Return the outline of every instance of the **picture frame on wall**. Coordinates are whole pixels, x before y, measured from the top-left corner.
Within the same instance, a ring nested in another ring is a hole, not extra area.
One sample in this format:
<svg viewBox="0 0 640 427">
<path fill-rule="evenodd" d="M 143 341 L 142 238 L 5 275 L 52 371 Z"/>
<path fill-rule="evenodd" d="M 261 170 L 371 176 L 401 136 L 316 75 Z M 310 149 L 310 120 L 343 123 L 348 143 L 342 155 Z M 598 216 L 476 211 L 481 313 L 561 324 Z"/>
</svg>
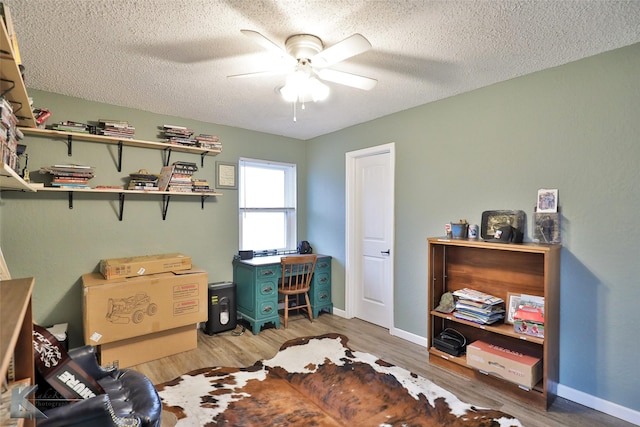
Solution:
<svg viewBox="0 0 640 427">
<path fill-rule="evenodd" d="M 514 316 L 519 307 L 521 298 L 521 294 L 518 294 L 509 292 L 507 296 L 507 301 L 506 314 L 505 323 L 512 324 L 514 323 Z"/>
<path fill-rule="evenodd" d="M 233 163 L 223 162 L 216 161 L 216 188 L 221 189 L 237 189 L 237 164 Z"/>
</svg>

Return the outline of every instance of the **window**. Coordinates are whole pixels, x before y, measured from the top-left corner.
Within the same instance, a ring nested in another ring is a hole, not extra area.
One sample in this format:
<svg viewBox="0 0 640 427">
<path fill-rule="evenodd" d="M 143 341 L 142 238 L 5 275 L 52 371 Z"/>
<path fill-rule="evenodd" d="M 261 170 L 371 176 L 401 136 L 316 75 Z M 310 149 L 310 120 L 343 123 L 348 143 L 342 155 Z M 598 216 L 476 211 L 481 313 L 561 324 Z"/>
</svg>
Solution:
<svg viewBox="0 0 640 427">
<path fill-rule="evenodd" d="M 240 250 L 296 250 L 296 165 L 258 160 L 241 158 L 239 162 L 239 208 Z"/>
</svg>

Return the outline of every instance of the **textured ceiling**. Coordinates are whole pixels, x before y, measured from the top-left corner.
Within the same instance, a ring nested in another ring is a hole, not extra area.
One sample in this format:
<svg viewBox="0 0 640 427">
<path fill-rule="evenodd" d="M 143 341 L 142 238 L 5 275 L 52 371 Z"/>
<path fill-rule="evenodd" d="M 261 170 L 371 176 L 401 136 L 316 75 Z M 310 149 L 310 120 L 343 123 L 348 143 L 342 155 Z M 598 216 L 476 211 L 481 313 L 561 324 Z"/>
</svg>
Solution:
<svg viewBox="0 0 640 427">
<path fill-rule="evenodd" d="M 476 1 L 446 1 L 280 0 L 3 0 L 12 12 L 26 74 L 27 87 L 101 102 L 297 138 L 305 140 L 419 105 L 638 42 L 640 42 L 640 2 L 607 0 L 537 1 L 488 0 Z M 239 32 L 242 28 L 258 31 L 281 46 L 291 34 L 310 33 L 322 38 L 326 48 L 357 32 L 365 36 L 374 48 L 338 64 L 333 68 L 378 79 L 378 85 L 369 92 L 330 83 L 331 96 L 323 103 L 309 103 L 294 123 L 292 106 L 279 98 L 274 89 L 284 83 L 284 75 L 246 79 L 227 79 L 228 75 L 264 70 L 276 57 Z"/>
</svg>

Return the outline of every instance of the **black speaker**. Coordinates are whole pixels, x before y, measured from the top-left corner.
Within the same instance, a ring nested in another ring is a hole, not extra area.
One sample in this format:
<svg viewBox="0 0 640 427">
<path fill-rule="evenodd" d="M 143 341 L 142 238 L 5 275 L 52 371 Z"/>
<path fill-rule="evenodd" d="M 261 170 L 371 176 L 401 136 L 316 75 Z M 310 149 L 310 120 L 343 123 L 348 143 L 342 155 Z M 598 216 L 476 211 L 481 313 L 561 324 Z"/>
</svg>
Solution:
<svg viewBox="0 0 640 427">
<path fill-rule="evenodd" d="M 208 285 L 208 320 L 205 325 L 204 332 L 210 335 L 233 329 L 237 326 L 236 301 L 236 284 L 231 282 L 217 282 Z"/>
</svg>

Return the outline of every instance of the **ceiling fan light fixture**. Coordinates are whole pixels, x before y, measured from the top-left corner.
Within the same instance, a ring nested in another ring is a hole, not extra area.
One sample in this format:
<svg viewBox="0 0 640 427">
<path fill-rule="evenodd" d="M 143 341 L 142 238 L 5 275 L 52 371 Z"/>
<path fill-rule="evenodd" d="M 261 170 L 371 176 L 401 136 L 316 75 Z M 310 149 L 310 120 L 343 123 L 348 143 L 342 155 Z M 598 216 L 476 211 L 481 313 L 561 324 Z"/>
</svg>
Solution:
<svg viewBox="0 0 640 427">
<path fill-rule="evenodd" d="M 328 96 L 330 91 L 329 87 L 321 82 L 316 78 L 300 71 L 296 71 L 288 77 L 285 85 L 279 89 L 279 91 L 284 100 L 288 102 L 300 102 L 302 103 L 310 101 L 316 102 L 325 100 Z"/>
<path fill-rule="evenodd" d="M 298 98 L 298 93 L 296 89 L 290 85 L 285 85 L 279 88 L 279 92 L 284 100 L 287 102 L 297 102 Z"/>
<path fill-rule="evenodd" d="M 330 91 L 329 87 L 321 82 L 315 77 L 310 77 L 307 83 L 309 92 L 314 102 L 326 100 L 328 96 Z"/>
</svg>

